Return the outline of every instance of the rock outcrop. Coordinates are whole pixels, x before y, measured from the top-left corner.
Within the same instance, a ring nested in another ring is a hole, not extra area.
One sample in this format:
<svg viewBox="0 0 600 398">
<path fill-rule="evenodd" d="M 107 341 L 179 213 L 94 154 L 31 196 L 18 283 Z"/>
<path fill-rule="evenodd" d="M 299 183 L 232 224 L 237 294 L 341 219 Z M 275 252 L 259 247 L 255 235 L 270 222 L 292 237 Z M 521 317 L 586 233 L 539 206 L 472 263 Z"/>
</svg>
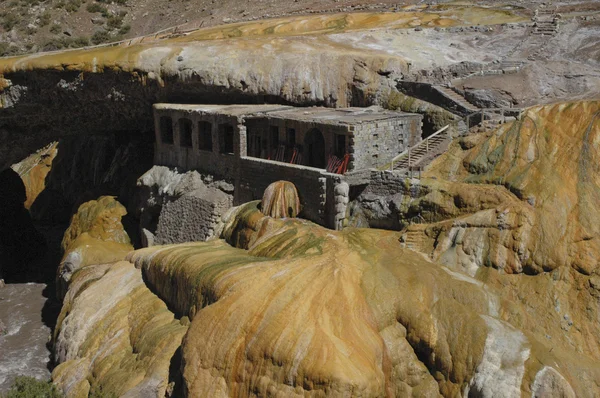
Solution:
<svg viewBox="0 0 600 398">
<path fill-rule="evenodd" d="M 297 190 L 293 183 L 286 181 L 277 181 L 277 182 L 270 184 L 265 191 L 261 203 L 261 211 L 267 216 L 275 218 L 297 217 L 301 210 L 300 201 Z"/>
<path fill-rule="evenodd" d="M 113 263 L 124 258 L 127 253 L 133 249 L 128 236 L 123 227 L 121 220 L 126 213 L 125 208 L 113 197 L 105 196 L 98 199 L 84 203 L 79 207 L 78 211 L 72 218 L 70 226 L 65 232 L 62 244 L 63 257 L 58 269 L 58 293 L 61 298 L 65 295 L 73 274 L 79 269 L 88 265 Z"/>
<path fill-rule="evenodd" d="M 419 254 L 399 248 L 397 232 L 347 229 L 341 232 L 333 232 L 300 220 L 279 221 L 261 215 L 253 202 L 233 213 L 223 236 L 248 251 L 234 248 L 221 241 L 142 249 L 128 256 L 140 268 L 152 289 L 177 312 L 191 318 L 190 328 L 182 345 L 184 390 L 187 396 L 247 396 L 254 394 L 381 396 L 436 395 L 453 396 L 467 391 L 480 396 L 514 396 L 530 390 L 577 391 L 581 394 L 591 393 L 600 374 L 593 364 L 598 352 L 583 347 L 597 344 L 578 340 L 586 354 L 574 354 L 569 339 L 558 325 L 564 317 L 551 306 L 535 305 L 536 311 L 528 311 L 529 304 L 515 298 L 508 300 L 499 283 L 511 283 L 521 294 L 532 289 L 572 304 L 564 287 L 581 283 L 581 277 L 570 271 L 545 276 L 535 281 L 520 281 L 490 271 L 487 284 L 423 259 Z M 599 325 L 591 319 L 579 319 L 582 331 L 578 336 L 587 335 L 592 341 Z M 543 324 L 547 334 L 530 333 L 529 322 Z M 560 376 L 546 374 L 554 362 L 560 364 Z"/>
<path fill-rule="evenodd" d="M 422 215 L 428 226 L 422 230 L 430 244 L 425 251 L 435 259 L 474 275 L 481 266 L 491 266 L 509 273 L 539 273 L 563 266 L 571 267 L 586 275 L 592 275 L 597 269 L 600 252 L 598 223 L 595 218 L 598 211 L 598 185 L 597 175 L 598 153 L 594 143 L 600 133 L 599 102 L 575 102 L 529 108 L 518 121 L 504 126 L 493 132 L 458 139 L 447 153 L 434 162 L 419 184 L 411 190 L 419 193 L 411 197 L 402 196 L 404 203 L 399 205 L 401 215 Z"/>
<path fill-rule="evenodd" d="M 210 175 L 202 176 L 196 171 L 181 173 L 163 166 L 155 166 L 138 178 L 135 198 L 131 206 L 131 210 L 140 221 L 140 226 L 143 246 L 151 246 L 157 244 L 179 243 L 194 241 L 204 241 L 215 236 L 215 231 L 225 213 L 233 205 L 233 185 L 225 181 L 213 179 Z"/>
</svg>

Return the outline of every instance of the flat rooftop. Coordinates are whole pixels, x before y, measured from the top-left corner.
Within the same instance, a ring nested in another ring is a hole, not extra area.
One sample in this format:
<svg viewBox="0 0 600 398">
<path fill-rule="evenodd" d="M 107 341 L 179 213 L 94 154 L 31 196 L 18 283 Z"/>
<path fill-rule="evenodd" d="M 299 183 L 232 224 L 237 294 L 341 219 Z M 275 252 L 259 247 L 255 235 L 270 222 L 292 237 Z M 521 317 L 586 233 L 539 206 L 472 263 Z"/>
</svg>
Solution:
<svg viewBox="0 0 600 398">
<path fill-rule="evenodd" d="M 380 107 L 374 106 L 366 108 L 353 107 L 347 108 L 305 107 L 296 107 L 280 105 L 196 105 L 160 103 L 153 106 L 157 110 L 172 110 L 199 113 L 231 116 L 250 119 L 267 117 L 273 119 L 279 119 L 311 122 L 323 124 L 351 125 L 408 117 L 421 117 L 417 114 L 386 110 Z"/>
</svg>

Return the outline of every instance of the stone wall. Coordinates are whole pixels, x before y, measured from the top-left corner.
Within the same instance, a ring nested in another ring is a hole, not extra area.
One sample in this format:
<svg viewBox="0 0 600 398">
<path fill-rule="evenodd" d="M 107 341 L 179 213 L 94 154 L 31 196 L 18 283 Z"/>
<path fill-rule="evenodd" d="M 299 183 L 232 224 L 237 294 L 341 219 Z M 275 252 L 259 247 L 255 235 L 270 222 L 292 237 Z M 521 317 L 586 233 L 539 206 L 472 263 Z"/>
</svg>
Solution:
<svg viewBox="0 0 600 398">
<path fill-rule="evenodd" d="M 138 189 L 135 202 L 131 209 L 134 216 L 139 219 L 143 246 L 151 246 L 155 244 L 162 244 L 179 243 L 193 241 L 204 241 L 212 237 L 216 226 L 220 221 L 222 215 L 233 205 L 232 186 L 224 181 L 214 181 L 211 176 L 201 175 L 195 171 L 190 171 L 182 175 L 175 170 L 160 166 L 155 166 L 138 179 Z"/>
<path fill-rule="evenodd" d="M 156 139 L 155 164 L 173 167 L 177 167 L 187 170 L 198 169 L 216 176 L 227 178 L 234 174 L 235 157 L 245 153 L 246 143 L 245 133 L 246 129 L 236 117 L 225 115 L 207 114 L 201 114 L 197 112 L 188 112 L 180 110 L 156 110 L 154 114 Z M 200 140 L 199 131 L 199 125 L 201 121 L 211 123 L 212 151 L 198 149 Z M 221 148 L 222 140 L 219 130 L 220 125 L 232 126 L 234 140 L 233 153 L 222 153 Z M 192 130 L 192 147 L 181 146 L 180 125 L 182 118 L 191 120 Z M 173 144 L 164 143 L 161 137 L 160 119 L 163 115 L 171 119 L 173 134 Z"/>
<path fill-rule="evenodd" d="M 370 123 L 366 123 L 349 127 L 354 134 L 351 144 L 352 148 L 351 160 L 349 170 L 356 170 L 374 168 L 387 164 L 397 155 L 405 150 L 421 141 L 421 135 L 422 115 L 410 115 L 400 119 L 396 118 Z"/>
<path fill-rule="evenodd" d="M 294 129 L 295 141 L 294 145 L 303 146 L 304 144 L 306 135 L 310 130 L 315 129 L 319 130 L 322 134 L 324 139 L 324 148 L 325 164 L 330 153 L 335 153 L 336 148 L 335 143 L 335 135 L 346 135 L 345 148 L 341 150 L 342 153 L 351 152 L 350 144 L 351 140 L 351 127 L 347 125 L 337 125 L 322 123 L 284 119 L 275 117 L 271 117 L 267 114 L 259 119 L 249 120 L 246 122 L 248 137 L 254 134 L 258 135 L 267 142 L 267 152 L 260 157 L 266 158 L 269 153 L 268 150 L 272 148 L 271 134 L 271 128 L 276 127 L 278 130 L 278 140 L 279 144 L 288 146 L 288 130 Z M 304 153 L 304 161 L 306 161 L 306 153 Z"/>
<path fill-rule="evenodd" d="M 346 215 L 351 193 L 351 184 L 346 183 L 344 176 L 327 172 L 322 168 L 290 164 L 287 156 L 284 163 L 262 158 L 274 157 L 276 148 L 284 144 L 290 152 L 295 145 L 302 146 L 308 133 L 313 129 L 318 129 L 324 137 L 323 165 L 330 153 L 350 153 L 349 172 L 359 169 L 365 170 L 384 165 L 397 155 L 421 140 L 422 115 L 408 114 L 375 120 L 361 120 L 346 124 L 336 124 L 337 119 L 309 120 L 295 120 L 264 112 L 258 117 L 235 116 L 227 113 L 212 113 L 198 109 L 155 109 L 156 145 L 155 163 L 187 170 L 199 170 L 230 181 L 235 181 L 234 205 L 261 199 L 264 191 L 271 183 L 281 180 L 291 181 L 297 187 L 302 205 L 301 217 L 333 229 L 341 229 L 347 224 Z M 199 225 L 214 225 L 215 221 L 211 217 L 222 212 L 201 196 L 184 198 L 168 203 L 162 210 L 169 219 L 182 220 L 184 209 L 193 208 L 203 209 L 197 214 L 190 215 L 181 221 L 187 225 L 184 229 L 180 222 L 172 228 L 164 223 L 164 235 L 170 238 L 162 238 L 163 229 L 157 229 L 156 243 L 166 243 L 189 240 L 192 235 L 196 238 L 210 236 L 213 231 L 200 230 Z M 200 122 L 210 123 L 211 150 L 201 149 Z M 230 149 L 224 153 L 220 150 L 224 144 L 222 126 L 227 126 L 231 131 Z M 334 148 L 340 134 L 347 138 L 339 141 L 345 147 Z M 294 129 L 293 140 L 288 138 L 290 129 Z M 163 138 L 163 131 L 168 131 L 169 139 Z M 371 182 L 376 176 L 369 175 L 366 179 Z M 168 117 L 165 122 L 161 127 L 161 117 Z M 171 229 L 179 231 L 182 235 L 173 234 Z"/>
<path fill-rule="evenodd" d="M 286 164 L 268 160 L 249 157 L 240 158 L 239 172 L 236 178 L 234 204 L 241 204 L 253 200 L 261 199 L 264 191 L 270 183 L 280 180 L 286 180 L 294 183 L 299 193 L 302 209 L 300 216 L 324 226 L 335 229 L 335 202 L 334 187 L 342 181 L 343 176 L 326 172 L 325 170 L 304 166 Z"/>
</svg>

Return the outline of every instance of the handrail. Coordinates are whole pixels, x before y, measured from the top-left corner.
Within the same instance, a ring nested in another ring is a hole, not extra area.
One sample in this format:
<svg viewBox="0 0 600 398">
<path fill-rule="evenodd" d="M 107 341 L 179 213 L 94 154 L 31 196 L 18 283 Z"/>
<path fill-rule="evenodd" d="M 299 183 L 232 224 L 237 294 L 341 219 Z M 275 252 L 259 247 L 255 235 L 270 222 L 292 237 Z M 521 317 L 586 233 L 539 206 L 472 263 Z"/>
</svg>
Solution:
<svg viewBox="0 0 600 398">
<path fill-rule="evenodd" d="M 393 158 L 390 163 L 390 170 L 393 170 L 393 166 L 395 161 L 408 154 L 409 158 L 409 168 L 410 166 L 410 152 L 415 149 L 422 144 L 425 143 L 425 144 L 427 148 L 427 153 L 429 150 L 429 140 L 439 135 L 447 129 L 448 129 L 450 125 L 445 126 L 429 136 L 415 145 L 402 152 Z"/>
</svg>

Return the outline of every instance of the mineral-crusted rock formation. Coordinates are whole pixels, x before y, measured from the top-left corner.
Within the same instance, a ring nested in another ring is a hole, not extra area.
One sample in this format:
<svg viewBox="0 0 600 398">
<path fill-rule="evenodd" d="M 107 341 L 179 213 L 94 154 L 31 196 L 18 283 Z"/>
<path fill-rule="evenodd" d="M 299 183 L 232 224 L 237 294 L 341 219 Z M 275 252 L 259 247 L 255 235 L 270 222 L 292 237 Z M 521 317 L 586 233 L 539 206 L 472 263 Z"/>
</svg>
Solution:
<svg viewBox="0 0 600 398">
<path fill-rule="evenodd" d="M 202 176 L 196 171 L 181 173 L 162 166 L 154 166 L 138 179 L 136 197 L 130 209 L 140 221 L 140 227 L 144 246 L 151 246 L 156 244 L 179 243 L 193 241 L 204 241 L 214 236 L 217 225 L 221 220 L 221 216 L 233 205 L 233 185 L 221 180 L 213 180 L 212 176 Z"/>
<path fill-rule="evenodd" d="M 117 396 L 144 397 L 164 397 L 167 390 L 172 393 L 173 381 L 169 379 L 169 366 L 187 328 L 185 320 L 176 320 L 163 302 L 150 292 L 143 282 L 141 273 L 130 263 L 121 261 L 132 248 L 121 223 L 121 217 L 126 214 L 125 208 L 111 196 L 82 204 L 74 216 L 63 240 L 64 258 L 59 270 L 59 282 L 63 291 L 68 286 L 54 336 L 54 352 L 59 365 L 53 372 L 53 381 L 70 397 L 81 397 L 108 392 Z"/>
<path fill-rule="evenodd" d="M 223 235 L 248 251 L 237 249 L 221 241 L 141 249 L 128 257 L 140 267 L 149 286 L 175 311 L 191 318 L 191 324 L 182 346 L 182 369 L 186 396 L 314 395 L 389 396 L 453 396 L 466 393 L 487 397 L 522 395 L 530 391 L 570 391 L 589 396 L 598 393 L 594 380 L 599 379 L 597 342 L 598 322 L 578 316 L 580 329 L 565 337 L 562 311 L 519 300 L 516 296 L 531 291 L 573 306 L 568 287 L 584 283 L 582 276 L 571 270 L 558 271 L 532 280 L 518 280 L 490 269 L 486 284 L 426 260 L 418 254 L 399 248 L 397 232 L 347 229 L 336 233 L 300 220 L 279 220 L 262 216 L 253 202 L 234 213 Z M 501 284 L 511 285 L 516 295 L 508 300 Z M 569 339 L 576 337 L 580 352 L 575 355 Z"/>
<path fill-rule="evenodd" d="M 295 217 L 300 213 L 300 201 L 297 190 L 293 183 L 286 181 L 278 181 L 269 185 L 265 191 L 261 203 L 261 209 L 262 213 L 268 216 L 276 218 Z"/>
<path fill-rule="evenodd" d="M 519 120 L 488 134 L 467 137 L 457 140 L 448 152 L 432 165 L 426 176 L 435 178 L 421 180 L 424 194 L 407 201 L 405 209 L 410 207 L 413 214 L 433 208 L 443 220 L 432 224 L 424 230 L 432 245 L 430 253 L 434 258 L 463 269 L 473 275 L 480 266 L 487 265 L 512 273 L 539 273 L 567 265 L 588 276 L 596 271 L 600 254 L 598 213 L 600 200 L 598 173 L 599 152 L 594 143 L 600 135 L 600 103 L 588 101 L 537 107 L 527 110 Z"/>
<path fill-rule="evenodd" d="M 129 237 L 123 228 L 121 220 L 126 213 L 125 208 L 113 197 L 105 196 L 98 199 L 84 203 L 79 207 L 78 211 L 72 218 L 71 223 L 64 236 L 62 243 L 62 248 L 64 255 L 58 269 L 58 288 L 59 296 L 63 297 L 72 276 L 78 269 L 87 265 L 112 263 L 123 259 L 127 253 L 133 249 L 130 243 Z"/>
<path fill-rule="evenodd" d="M 36 152 L 20 162 L 11 166 L 12 169 L 19 174 L 25 186 L 27 199 L 24 204 L 25 208 L 29 209 L 35 201 L 40 193 L 46 188 L 46 178 L 51 169 L 53 161 L 57 154 L 57 148 L 58 142 L 54 142 Z"/>
<path fill-rule="evenodd" d="M 187 329 L 186 320 L 176 320 L 163 302 L 150 292 L 144 284 L 140 271 L 127 261 L 111 264 L 86 266 L 77 272 L 72 279 L 69 291 L 64 300 L 62 310 L 56 330 L 54 343 L 56 358 L 60 364 L 53 371 L 53 381 L 69 397 L 87 397 L 89 393 L 98 394 L 102 392 L 124 397 L 164 397 L 167 390 L 172 393 L 173 385 L 169 377 L 169 368 L 173 357 Z"/>
<path fill-rule="evenodd" d="M 600 223 L 596 221 L 600 200 L 598 173 L 599 152 L 594 143 L 600 135 L 600 103 L 596 101 L 583 101 L 529 108 L 517 121 L 485 134 L 473 134 L 456 139 L 448 151 L 433 163 L 420 181 L 396 183 L 391 176 L 382 171 L 351 205 L 349 213 L 354 224 L 405 229 L 406 238 L 418 237 L 421 246 L 418 250 L 445 264 L 473 275 L 483 266 L 490 266 L 506 272 L 536 274 L 567 265 L 588 276 L 596 272 L 600 253 Z"/>
</svg>

